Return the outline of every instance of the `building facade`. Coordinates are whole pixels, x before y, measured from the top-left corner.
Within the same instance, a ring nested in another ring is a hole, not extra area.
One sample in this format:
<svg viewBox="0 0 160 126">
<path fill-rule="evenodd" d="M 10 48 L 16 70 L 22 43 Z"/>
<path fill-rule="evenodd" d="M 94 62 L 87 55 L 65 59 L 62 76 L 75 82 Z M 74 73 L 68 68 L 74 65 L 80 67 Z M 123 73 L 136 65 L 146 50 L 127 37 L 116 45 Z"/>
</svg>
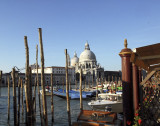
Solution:
<svg viewBox="0 0 160 126">
<path fill-rule="evenodd" d="M 51 72 L 53 75 L 53 83 L 59 85 L 57 84 L 62 84 L 64 83 L 65 85 L 66 81 L 66 74 L 65 67 L 62 67 L 55 66 L 51 67 L 45 67 L 44 69 L 45 79 L 45 83 L 48 85 L 50 85 L 51 79 Z M 68 67 L 68 79 L 71 84 L 73 84 L 75 81 L 75 69 L 72 67 Z M 32 71 L 33 75 L 37 73 L 37 70 L 36 69 L 32 69 Z M 39 75 L 41 72 L 41 68 L 39 68 L 38 71 Z"/>
<path fill-rule="evenodd" d="M 80 69 L 82 69 L 83 76 L 84 80 L 89 81 L 95 80 L 94 81 L 98 78 L 104 77 L 104 68 L 101 67 L 100 64 L 97 63 L 96 57 L 95 55 L 90 49 L 88 42 L 85 44 L 85 48 L 83 52 L 81 53 L 79 58 L 78 58 L 76 53 L 75 53 L 73 58 L 71 60 L 71 67 L 75 68 L 75 73 L 78 75 L 76 76 L 77 78 L 80 72 Z"/>
<path fill-rule="evenodd" d="M 45 85 L 50 85 L 51 83 L 51 72 L 53 75 L 53 84 L 56 85 L 66 84 L 66 78 L 65 67 L 60 67 L 54 66 L 52 67 L 45 67 L 44 70 L 45 81 Z M 9 79 L 10 85 L 11 87 L 13 83 L 12 82 L 11 72 L 9 73 L 4 73 L 2 76 L 2 86 L 7 86 L 8 84 L 8 77 Z M 75 81 L 75 69 L 71 67 L 69 67 L 68 70 L 68 77 L 69 83 L 73 84 Z M 18 85 L 18 80 L 19 76 L 21 78 L 23 83 L 25 83 L 25 73 L 19 73 L 17 70 L 15 74 L 16 80 L 16 85 Z M 37 71 L 34 66 L 32 70 L 31 81 L 32 79 L 32 85 L 36 84 L 35 83 L 35 80 L 37 76 Z M 38 73 L 39 85 L 41 85 L 41 68 L 38 68 Z"/>
</svg>

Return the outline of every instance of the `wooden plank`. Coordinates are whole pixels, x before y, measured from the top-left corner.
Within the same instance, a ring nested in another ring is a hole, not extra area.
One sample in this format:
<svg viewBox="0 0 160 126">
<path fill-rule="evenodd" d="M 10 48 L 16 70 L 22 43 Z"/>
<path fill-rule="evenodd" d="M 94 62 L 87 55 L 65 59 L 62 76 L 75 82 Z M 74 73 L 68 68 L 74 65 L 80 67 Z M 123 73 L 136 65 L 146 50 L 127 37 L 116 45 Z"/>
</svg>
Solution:
<svg viewBox="0 0 160 126">
<path fill-rule="evenodd" d="M 140 60 L 153 59 L 155 59 L 160 58 L 160 55 L 150 55 L 152 56 L 148 56 L 138 57 L 139 61 Z"/>
<path fill-rule="evenodd" d="M 144 60 L 142 61 L 149 65 L 151 65 L 160 63 L 160 59 L 150 59 L 146 60 Z"/>
<path fill-rule="evenodd" d="M 150 45 L 138 48 L 136 48 L 136 53 L 140 56 L 147 56 L 156 55 L 160 54 L 160 48 L 159 50 L 160 46 L 160 43 L 158 43 L 156 44 Z"/>
<path fill-rule="evenodd" d="M 156 69 L 160 68 L 160 65 L 153 65 L 155 66 L 150 66 L 149 70 L 150 68 L 150 72 L 151 71 L 155 69 Z"/>
</svg>

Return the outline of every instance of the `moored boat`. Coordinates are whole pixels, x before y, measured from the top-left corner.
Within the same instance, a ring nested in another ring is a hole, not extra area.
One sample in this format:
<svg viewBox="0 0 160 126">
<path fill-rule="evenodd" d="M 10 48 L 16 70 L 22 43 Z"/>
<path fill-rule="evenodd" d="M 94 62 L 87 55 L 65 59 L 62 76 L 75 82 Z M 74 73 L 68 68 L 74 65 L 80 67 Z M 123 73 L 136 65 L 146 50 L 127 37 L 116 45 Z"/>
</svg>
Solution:
<svg viewBox="0 0 160 126">
<path fill-rule="evenodd" d="M 101 95 L 99 94 L 98 100 L 93 101 L 93 100 L 87 104 L 94 110 L 99 110 L 108 111 L 117 112 L 119 113 L 123 111 L 122 102 L 122 94 L 115 94 L 105 93 L 105 95 L 101 94 Z"/>
</svg>

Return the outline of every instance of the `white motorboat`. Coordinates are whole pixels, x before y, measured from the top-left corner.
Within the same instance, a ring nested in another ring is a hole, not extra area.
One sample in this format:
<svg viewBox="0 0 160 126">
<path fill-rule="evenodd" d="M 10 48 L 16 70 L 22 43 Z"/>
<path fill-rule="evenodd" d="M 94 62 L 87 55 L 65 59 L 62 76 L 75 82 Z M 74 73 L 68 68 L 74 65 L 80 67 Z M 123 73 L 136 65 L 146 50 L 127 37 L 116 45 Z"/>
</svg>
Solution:
<svg viewBox="0 0 160 126">
<path fill-rule="evenodd" d="M 108 94 L 104 96 L 106 97 L 99 97 L 98 100 L 93 101 L 95 100 L 93 100 L 87 104 L 94 110 L 99 110 L 106 111 L 119 112 L 117 113 L 123 112 L 122 101 L 122 95 L 115 94 L 111 94 L 107 93 L 109 94 L 105 93 Z M 101 96 L 103 96 L 102 94 Z"/>
</svg>

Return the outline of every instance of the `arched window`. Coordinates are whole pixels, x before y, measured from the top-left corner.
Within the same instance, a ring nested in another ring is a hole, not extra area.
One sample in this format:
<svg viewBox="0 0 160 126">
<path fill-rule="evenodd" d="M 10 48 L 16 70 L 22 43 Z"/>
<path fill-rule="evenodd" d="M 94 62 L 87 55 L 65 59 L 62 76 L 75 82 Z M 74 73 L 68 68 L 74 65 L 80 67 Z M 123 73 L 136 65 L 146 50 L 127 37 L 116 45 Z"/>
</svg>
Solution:
<svg viewBox="0 0 160 126">
<path fill-rule="evenodd" d="M 86 63 L 86 68 L 88 68 L 88 63 Z"/>
</svg>

